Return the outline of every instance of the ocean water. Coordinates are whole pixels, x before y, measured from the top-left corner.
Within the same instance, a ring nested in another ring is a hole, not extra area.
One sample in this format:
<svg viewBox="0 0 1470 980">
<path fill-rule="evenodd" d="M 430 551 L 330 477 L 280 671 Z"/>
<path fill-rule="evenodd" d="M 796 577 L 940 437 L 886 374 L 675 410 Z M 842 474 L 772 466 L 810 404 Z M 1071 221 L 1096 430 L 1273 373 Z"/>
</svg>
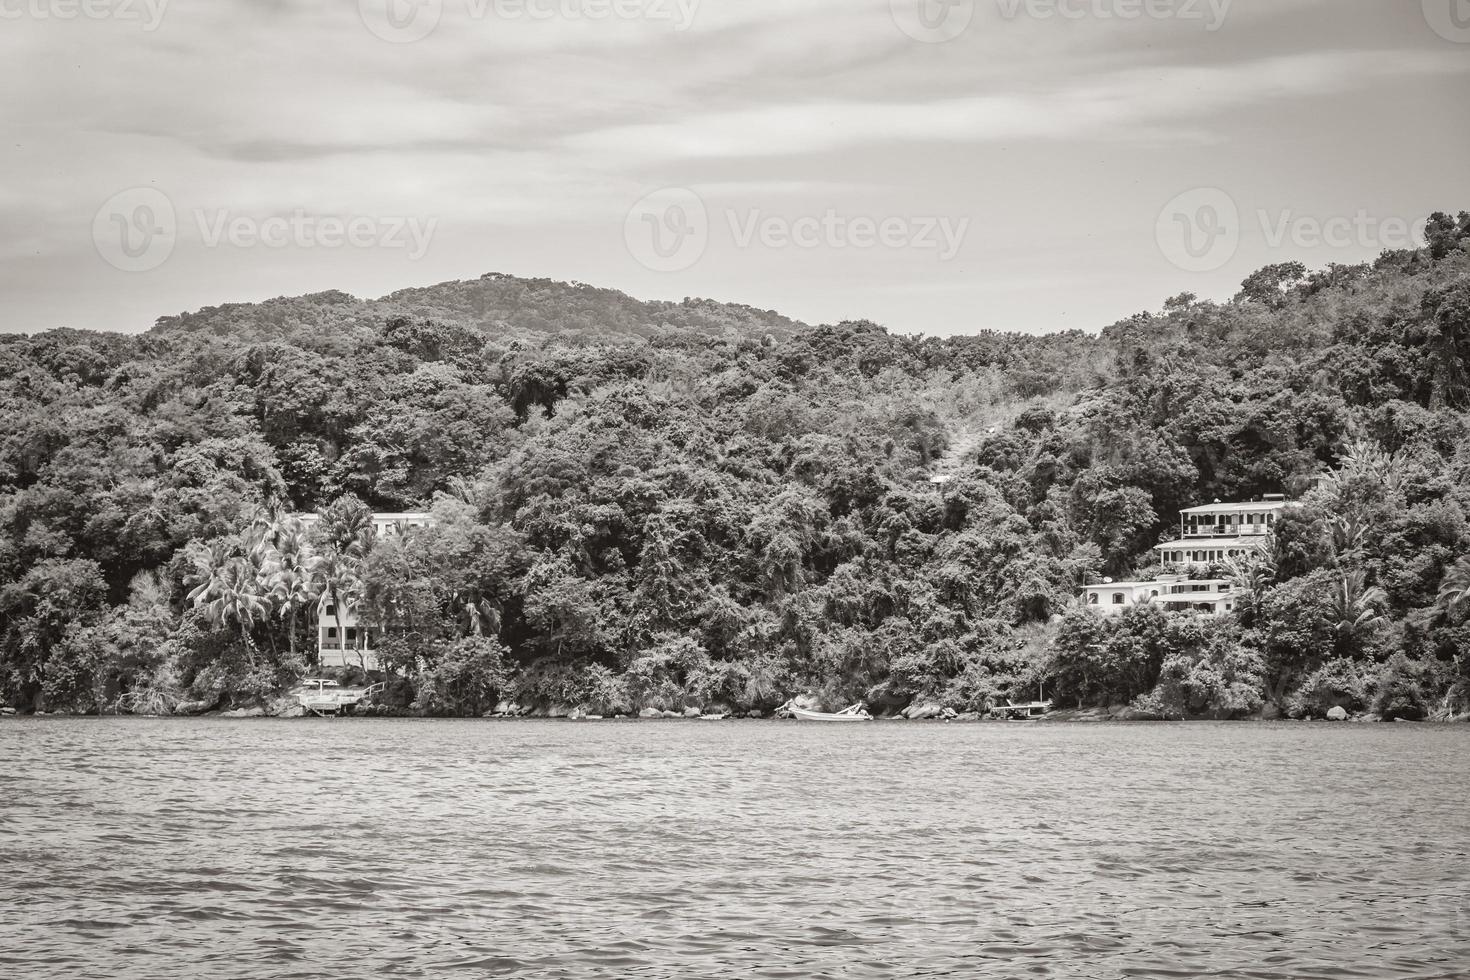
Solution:
<svg viewBox="0 0 1470 980">
<path fill-rule="evenodd" d="M 1470 978 L 1470 726 L 1296 724 L 1164 726 L 706 723 L 12 719 L 0 722 L 0 978 L 610 977 L 781 978 L 1039 977 Z"/>
</svg>

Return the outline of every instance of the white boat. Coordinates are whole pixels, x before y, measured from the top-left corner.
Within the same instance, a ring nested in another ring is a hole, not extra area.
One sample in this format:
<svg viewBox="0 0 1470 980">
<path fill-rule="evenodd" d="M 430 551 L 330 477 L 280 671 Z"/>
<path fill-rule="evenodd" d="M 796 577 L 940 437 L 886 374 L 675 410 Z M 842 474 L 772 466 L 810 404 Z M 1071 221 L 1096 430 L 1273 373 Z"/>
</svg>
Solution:
<svg viewBox="0 0 1470 980">
<path fill-rule="evenodd" d="M 798 720 L 807 721 L 842 723 L 864 722 L 871 721 L 872 717 L 861 704 L 855 704 L 840 712 L 834 713 L 819 712 L 798 707 L 789 702 L 783 708 Z"/>
<path fill-rule="evenodd" d="M 306 679 L 292 692 L 305 710 L 316 715 L 335 715 L 354 707 L 370 694 L 382 689 L 384 685 L 378 684 L 365 688 L 343 688 L 337 681 L 321 678 Z"/>
</svg>

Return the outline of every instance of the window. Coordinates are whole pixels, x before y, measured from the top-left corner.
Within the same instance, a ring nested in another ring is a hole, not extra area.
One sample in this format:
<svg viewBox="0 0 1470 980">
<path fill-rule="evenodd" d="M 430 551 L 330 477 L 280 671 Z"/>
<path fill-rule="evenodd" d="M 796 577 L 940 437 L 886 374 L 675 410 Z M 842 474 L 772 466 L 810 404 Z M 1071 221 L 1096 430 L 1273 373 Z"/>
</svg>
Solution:
<svg viewBox="0 0 1470 980">
<path fill-rule="evenodd" d="M 1126 601 L 1125 593 L 1117 592 L 1119 593 L 1114 593 L 1112 599 L 1113 605 L 1124 605 Z"/>
<path fill-rule="evenodd" d="M 326 607 L 325 611 L 325 615 L 332 616 L 336 616 L 336 608 L 335 604 L 329 603 Z"/>
<path fill-rule="evenodd" d="M 334 639 L 338 636 L 338 631 L 337 627 L 328 627 L 326 632 L 329 639 Z"/>
<path fill-rule="evenodd" d="M 357 638 L 357 629 L 354 627 L 348 627 L 346 630 L 346 637 L 349 642 L 354 642 Z"/>
<path fill-rule="evenodd" d="M 1096 593 L 1089 593 L 1088 598 L 1088 605 L 1099 605 L 1099 595 Z"/>
</svg>

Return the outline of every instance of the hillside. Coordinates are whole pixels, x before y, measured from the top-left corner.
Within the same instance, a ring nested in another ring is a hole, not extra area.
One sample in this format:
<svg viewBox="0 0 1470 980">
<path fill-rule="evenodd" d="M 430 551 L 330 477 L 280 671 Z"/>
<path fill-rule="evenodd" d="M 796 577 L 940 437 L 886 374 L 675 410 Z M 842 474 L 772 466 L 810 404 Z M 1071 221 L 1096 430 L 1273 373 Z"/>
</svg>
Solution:
<svg viewBox="0 0 1470 980">
<path fill-rule="evenodd" d="M 495 342 L 537 343 L 555 337 L 586 343 L 669 337 L 734 340 L 770 336 L 783 341 L 807 327 L 771 311 L 701 299 L 686 299 L 680 303 L 639 301 L 618 291 L 581 284 L 489 273 L 477 279 L 399 291 L 377 300 L 360 300 L 337 291 L 251 304 L 233 304 L 160 319 L 153 330 L 159 334 L 205 333 L 242 340 L 288 340 L 301 346 L 332 348 L 341 336 L 359 339 L 369 334 L 375 325 L 399 318 L 428 319 L 446 328 L 477 332 Z"/>
<path fill-rule="evenodd" d="M 768 312 L 704 301 L 645 303 L 605 289 L 494 276 L 360 301 L 336 292 L 166 318 L 143 337 L 61 331 L 0 341 L 0 701 L 22 709 L 165 709 L 178 703 L 251 704 L 310 670 L 316 600 L 328 588 L 353 597 L 384 636 L 395 710 L 477 714 L 500 698 L 616 711 L 715 704 L 764 711 L 795 693 L 883 710 L 924 703 L 970 712 L 1045 687 L 1066 705 L 1122 705 L 1152 716 L 1320 715 L 1333 705 L 1394 718 L 1470 710 L 1470 215 L 1431 224 L 1428 247 L 1313 273 L 1292 262 L 1261 269 L 1224 303 L 1183 294 L 1097 334 L 907 337 L 865 321 L 810 327 Z M 1150 550 L 1185 505 L 1281 492 L 1303 500 L 1263 563 L 1212 570 L 1241 589 L 1240 611 L 1218 620 L 1170 617 L 1145 606 L 1106 623 L 1075 603 L 1080 584 L 1152 571 Z M 432 509 L 438 527 L 377 546 L 357 535 L 365 510 Z M 320 530 L 304 535 L 290 513 L 326 511 Z"/>
</svg>

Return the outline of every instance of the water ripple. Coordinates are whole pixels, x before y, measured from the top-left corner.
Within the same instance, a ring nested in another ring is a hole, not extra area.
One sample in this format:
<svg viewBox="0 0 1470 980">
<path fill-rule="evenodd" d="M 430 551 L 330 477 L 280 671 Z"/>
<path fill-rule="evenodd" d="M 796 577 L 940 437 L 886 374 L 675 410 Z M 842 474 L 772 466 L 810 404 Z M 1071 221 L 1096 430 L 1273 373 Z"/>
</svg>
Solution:
<svg viewBox="0 0 1470 980">
<path fill-rule="evenodd" d="M 1065 977 L 1438 978 L 1470 975 L 1465 865 L 1470 837 L 1465 727 L 874 725 L 833 730 L 780 723 L 674 725 L 386 721 L 266 722 L 29 719 L 0 722 L 0 975 L 22 977 L 413 977 L 720 978 Z"/>
</svg>

